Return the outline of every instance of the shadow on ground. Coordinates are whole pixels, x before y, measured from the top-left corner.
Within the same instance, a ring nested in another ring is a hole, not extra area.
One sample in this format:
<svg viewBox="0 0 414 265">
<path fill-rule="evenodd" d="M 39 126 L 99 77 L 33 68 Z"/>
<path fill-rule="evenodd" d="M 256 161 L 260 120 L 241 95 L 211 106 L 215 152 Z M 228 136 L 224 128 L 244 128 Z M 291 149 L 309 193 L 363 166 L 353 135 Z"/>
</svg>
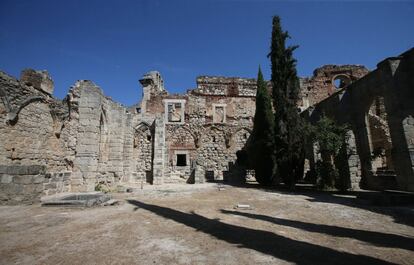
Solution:
<svg viewBox="0 0 414 265">
<path fill-rule="evenodd" d="M 291 227 L 310 232 L 320 233 L 336 237 L 341 237 L 355 239 L 369 243 L 380 247 L 399 248 L 414 251 L 414 238 L 407 237 L 393 234 L 371 231 L 334 226 L 321 224 L 316 224 L 293 220 L 273 217 L 265 215 L 256 214 L 237 211 L 231 211 L 222 209 L 221 212 L 227 214 L 242 216 L 258 220 L 266 221 L 278 225 Z"/>
<path fill-rule="evenodd" d="M 393 264 L 377 258 L 338 251 L 330 248 L 305 242 L 294 240 L 271 232 L 243 227 L 224 223 L 217 219 L 210 219 L 195 213 L 186 213 L 169 208 L 145 203 L 135 200 L 128 200 L 128 202 L 137 207 L 133 210 L 144 209 L 164 218 L 170 219 L 202 232 L 229 243 L 238 245 L 239 247 L 251 249 L 280 259 L 298 264 L 381 264 Z"/>
<path fill-rule="evenodd" d="M 354 208 L 357 208 L 392 217 L 394 222 L 414 227 L 414 204 L 406 205 L 403 207 L 399 207 L 377 206 L 370 198 L 370 193 L 376 193 L 381 194 L 381 192 L 362 190 L 364 191 L 348 191 L 344 192 L 336 191 L 317 191 L 313 185 L 296 185 L 295 190 L 288 190 L 282 186 L 274 187 L 265 187 L 253 182 L 249 182 L 247 183 L 225 183 L 225 184 L 242 188 L 246 188 L 257 189 L 272 193 L 286 194 L 291 195 L 301 195 L 309 197 L 307 200 L 312 202 L 316 202 L 334 204 L 343 205 Z M 376 199 L 372 196 L 373 199 Z"/>
</svg>

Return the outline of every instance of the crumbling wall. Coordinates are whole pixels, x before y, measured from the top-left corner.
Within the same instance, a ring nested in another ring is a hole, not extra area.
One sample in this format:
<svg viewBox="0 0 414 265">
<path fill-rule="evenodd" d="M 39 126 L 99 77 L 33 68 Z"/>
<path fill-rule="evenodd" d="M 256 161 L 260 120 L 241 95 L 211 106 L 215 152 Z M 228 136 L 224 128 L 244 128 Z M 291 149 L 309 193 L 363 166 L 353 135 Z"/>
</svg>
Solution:
<svg viewBox="0 0 414 265">
<path fill-rule="evenodd" d="M 413 104 L 414 98 L 413 86 L 414 82 L 414 48 L 396 57 L 388 58 L 378 64 L 376 69 L 357 81 L 350 84 L 344 89 L 340 89 L 330 96 L 302 113 L 303 117 L 308 117 L 311 122 L 315 122 L 323 115 L 330 117 L 340 124 L 346 124 L 354 133 L 349 140 L 352 147 L 354 142 L 356 147 L 348 148 L 347 153 L 348 159 L 350 188 L 358 188 L 379 189 L 396 189 L 414 191 L 414 174 L 413 167 L 411 118 L 414 112 Z"/>
<path fill-rule="evenodd" d="M 228 77 L 206 76 L 200 76 L 196 78 L 197 85 L 197 89 L 193 90 L 193 93 L 201 95 L 227 96 L 231 97 L 236 96 L 241 96 L 254 97 L 256 94 L 256 80 L 236 77 Z"/>
<path fill-rule="evenodd" d="M 131 180 L 129 177 L 137 172 L 133 162 L 130 160 L 136 160 L 133 149 L 134 137 L 133 127 L 134 127 L 132 115 L 126 107 L 114 102 L 109 98 L 105 97 L 101 89 L 90 81 L 84 80 L 77 82 L 72 90 L 79 94 L 78 102 L 79 120 L 80 127 L 78 128 L 75 165 L 74 169 L 75 173 L 72 178 L 72 189 L 80 191 L 89 191 L 94 190 L 95 186 L 100 183 L 110 186 L 114 186 L 121 182 L 127 182 Z M 125 142 L 129 143 L 127 146 Z"/>
<path fill-rule="evenodd" d="M 332 95 L 339 89 L 344 88 L 369 73 L 369 70 L 363 66 L 359 65 L 325 65 L 314 70 L 313 76 L 309 78 L 300 78 L 300 101 L 298 102 L 298 106 L 303 109 L 318 103 Z M 338 80 L 338 85 L 335 84 L 335 80 Z"/>
<path fill-rule="evenodd" d="M 45 71 L 39 72 L 31 70 L 25 70 L 22 74 L 24 80 L 20 81 L 0 71 L 0 165 L 4 170 L 0 186 L 5 189 L 2 200 L 7 202 L 20 201 L 28 202 L 39 199 L 41 195 L 46 195 L 69 190 L 68 180 L 68 173 L 72 170 L 75 151 L 73 138 L 76 121 L 70 119 L 68 103 L 66 99 L 62 101 L 55 99 L 48 94 L 53 91 L 53 82 Z M 58 174 L 66 174 L 64 178 Z M 43 80 L 47 83 L 43 84 Z"/>
</svg>

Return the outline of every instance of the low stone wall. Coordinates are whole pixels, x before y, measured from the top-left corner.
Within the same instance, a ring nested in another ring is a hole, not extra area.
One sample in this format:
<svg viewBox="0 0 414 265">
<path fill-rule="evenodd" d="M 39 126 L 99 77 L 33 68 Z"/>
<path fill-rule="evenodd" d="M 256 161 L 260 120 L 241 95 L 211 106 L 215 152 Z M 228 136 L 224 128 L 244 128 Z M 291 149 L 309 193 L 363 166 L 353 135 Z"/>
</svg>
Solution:
<svg viewBox="0 0 414 265">
<path fill-rule="evenodd" d="M 11 205 L 25 203 L 29 204 L 39 202 L 42 195 L 50 195 L 62 192 L 70 192 L 70 172 L 56 173 L 46 173 L 46 166 L 36 165 L 23 166 L 23 165 L 8 166 L 0 165 L 0 204 L 9 204 Z"/>
<path fill-rule="evenodd" d="M 64 192 L 70 192 L 71 190 L 71 172 L 59 172 L 55 173 L 46 173 L 44 178 L 43 187 L 43 195 L 51 195 Z"/>
<path fill-rule="evenodd" d="M 45 173 L 46 167 L 37 165 L 25 166 L 8 166 L 0 165 L 0 204 L 8 204 L 31 203 L 38 201 L 40 201 L 40 198 L 43 192 L 43 185 L 45 178 Z"/>
</svg>

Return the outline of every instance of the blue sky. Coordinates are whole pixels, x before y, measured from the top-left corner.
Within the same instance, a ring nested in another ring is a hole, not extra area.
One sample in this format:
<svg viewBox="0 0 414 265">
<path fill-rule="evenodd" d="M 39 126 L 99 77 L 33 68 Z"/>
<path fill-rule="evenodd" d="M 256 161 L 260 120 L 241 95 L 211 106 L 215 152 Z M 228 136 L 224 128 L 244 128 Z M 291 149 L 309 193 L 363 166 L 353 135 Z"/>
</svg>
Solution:
<svg viewBox="0 0 414 265">
<path fill-rule="evenodd" d="M 104 90 L 105 94 L 126 105 L 131 105 L 140 100 L 142 92 L 138 80 L 146 71 L 159 70 L 170 93 L 180 93 L 196 86 L 195 79 L 197 75 L 211 75 L 255 77 L 260 64 L 266 78 L 270 78 L 270 64 L 266 56 L 269 52 L 272 15 L 280 15 L 283 27 L 292 35 L 291 44 L 301 45 L 294 54 L 298 62 L 298 72 L 300 76 L 310 76 L 314 69 L 324 64 L 362 64 L 373 70 L 377 63 L 386 57 L 395 56 L 414 46 L 414 2 L 376 1 L 357 2 L 353 1 L 255 1 L 251 0 L 207 1 L 158 1 L 96 0 L 44 1 L 0 0 L 0 69 L 16 77 L 23 68 L 47 69 L 55 82 L 55 96 L 61 99 L 65 96 L 70 86 L 80 79 L 92 80 Z"/>
</svg>

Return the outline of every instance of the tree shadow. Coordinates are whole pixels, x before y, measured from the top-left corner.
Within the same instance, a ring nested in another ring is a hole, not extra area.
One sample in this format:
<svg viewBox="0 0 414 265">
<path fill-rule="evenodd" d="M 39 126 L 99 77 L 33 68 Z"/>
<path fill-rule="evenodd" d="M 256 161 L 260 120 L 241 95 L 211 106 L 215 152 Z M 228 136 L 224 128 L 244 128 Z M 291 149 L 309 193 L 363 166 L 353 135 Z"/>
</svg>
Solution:
<svg viewBox="0 0 414 265">
<path fill-rule="evenodd" d="M 243 248 L 248 248 L 280 259 L 298 264 L 380 264 L 394 264 L 377 258 L 344 252 L 339 251 L 322 246 L 295 240 L 266 231 L 237 226 L 230 224 L 224 223 L 217 219 L 210 219 L 195 213 L 186 213 L 169 208 L 145 203 L 135 200 L 128 200 L 129 203 L 137 207 L 133 210 L 143 209 L 147 210 L 162 217 L 170 219 L 207 234 L 219 239 Z"/>
<path fill-rule="evenodd" d="M 256 189 L 271 193 L 294 195 L 301 195 L 309 197 L 307 200 L 311 202 L 316 202 L 333 204 L 344 205 L 349 207 L 361 209 L 392 217 L 395 223 L 403 224 L 414 227 L 414 213 L 412 205 L 404 205 L 403 207 L 397 206 L 380 206 L 375 204 L 375 199 L 387 194 L 387 192 L 369 191 L 347 191 L 343 192 L 337 191 L 322 191 L 316 190 L 312 185 L 296 185 L 295 190 L 289 190 L 283 186 L 275 187 L 265 187 L 255 183 L 227 184 L 226 184 L 240 188 Z"/>
<path fill-rule="evenodd" d="M 310 197 L 308 201 L 312 202 L 316 202 L 332 204 L 337 204 L 344 205 L 349 207 L 361 209 L 388 216 L 392 217 L 394 222 L 414 227 L 414 211 L 412 210 L 412 206 L 400 207 L 379 206 L 373 205 L 372 201 L 366 199 L 362 199 L 368 191 L 357 191 L 353 192 L 348 192 L 344 193 L 334 192 L 299 192 L 298 194 L 304 195 Z M 352 195 L 350 196 L 343 196 L 341 195 Z"/>
<path fill-rule="evenodd" d="M 293 220 L 279 218 L 263 215 L 243 212 L 226 210 L 222 209 L 221 213 L 236 215 L 265 221 L 279 225 L 292 227 L 311 232 L 321 233 L 337 237 L 351 238 L 370 243 L 374 245 L 383 247 L 404 249 L 414 251 L 414 238 L 407 237 L 393 234 L 349 228 L 320 224 L 316 224 Z"/>
</svg>

